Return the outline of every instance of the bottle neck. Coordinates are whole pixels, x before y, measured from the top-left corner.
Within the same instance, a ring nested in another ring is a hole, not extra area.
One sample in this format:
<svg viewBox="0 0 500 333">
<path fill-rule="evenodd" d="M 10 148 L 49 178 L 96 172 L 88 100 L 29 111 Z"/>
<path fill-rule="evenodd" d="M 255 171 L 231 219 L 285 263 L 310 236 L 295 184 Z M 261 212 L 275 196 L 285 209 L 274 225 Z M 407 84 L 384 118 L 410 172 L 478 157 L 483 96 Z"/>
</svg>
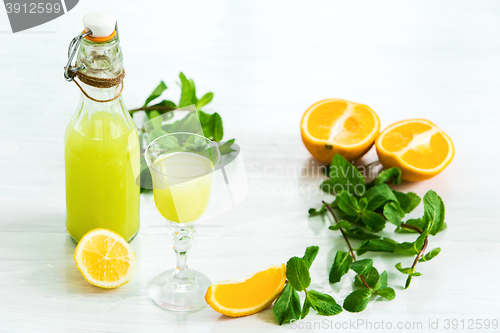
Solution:
<svg viewBox="0 0 500 333">
<path fill-rule="evenodd" d="M 92 42 L 84 38 L 79 48 L 77 56 L 77 66 L 85 66 L 84 73 L 89 76 L 97 78 L 113 78 L 121 74 L 123 70 L 123 55 L 120 47 L 118 33 L 113 39 L 107 42 L 97 43 Z"/>
<path fill-rule="evenodd" d="M 82 98 L 85 103 L 92 104 L 101 105 L 99 106 L 104 107 L 120 103 L 121 96 L 116 98 L 114 97 L 121 93 L 122 85 L 120 84 L 116 86 L 109 88 L 99 88 L 88 85 L 89 84 L 80 83 L 81 88 L 83 89 L 88 96 L 86 96 L 82 91 Z M 97 101 L 102 101 L 98 103 Z M 101 102 L 103 101 L 108 101 L 106 102 Z"/>
<path fill-rule="evenodd" d="M 128 131 L 135 126 L 123 103 L 121 96 L 117 98 L 114 97 L 121 92 L 122 86 L 121 84 L 108 88 L 98 88 L 85 83 L 80 80 L 80 84 L 83 91 L 81 101 L 73 120 L 73 127 L 82 134 L 95 140 L 101 140 L 110 138 L 114 138 Z M 109 79 L 118 78 L 123 72 L 123 57 L 119 43 L 118 34 L 110 41 L 100 43 L 95 43 L 86 39 L 83 39 L 77 55 L 77 66 L 81 65 L 85 68 L 82 73 L 92 78 L 99 79 Z M 107 127 L 108 126 L 113 133 L 106 133 Z M 104 132 L 99 134 L 98 128 Z M 92 80 L 86 82 L 93 84 Z"/>
<path fill-rule="evenodd" d="M 114 79 L 119 79 L 123 74 L 123 57 L 119 43 L 118 33 L 114 38 L 109 41 L 101 43 L 94 43 L 84 38 L 81 44 L 77 56 L 77 65 L 85 67 L 81 73 L 90 79 L 101 79 L 105 80 Z M 84 93 L 82 99 L 86 105 L 94 105 L 96 109 L 110 108 L 108 106 L 120 104 L 120 98 L 114 98 L 120 93 L 123 86 L 119 84 L 110 88 L 98 88 L 82 82 L 81 86 Z M 82 76 L 82 81 L 92 84 L 92 80 L 87 82 Z M 110 101 L 108 102 L 96 102 L 98 101 Z"/>
</svg>

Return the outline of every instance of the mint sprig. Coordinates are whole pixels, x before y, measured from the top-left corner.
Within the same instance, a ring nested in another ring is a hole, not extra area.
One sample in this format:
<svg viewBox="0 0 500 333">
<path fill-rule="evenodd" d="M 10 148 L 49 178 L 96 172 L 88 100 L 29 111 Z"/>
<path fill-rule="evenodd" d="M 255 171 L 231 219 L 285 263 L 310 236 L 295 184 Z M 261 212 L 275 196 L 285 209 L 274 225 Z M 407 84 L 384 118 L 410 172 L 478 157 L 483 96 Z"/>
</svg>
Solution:
<svg viewBox="0 0 500 333">
<path fill-rule="evenodd" d="M 145 113 L 146 117 L 146 121 L 153 128 L 149 128 L 148 140 L 151 141 L 165 134 L 177 132 L 187 132 L 200 134 L 216 142 L 221 142 L 224 136 L 224 132 L 222 118 L 217 112 L 210 114 L 200 110 L 211 102 L 214 96 L 213 92 L 208 92 L 199 99 L 196 95 L 196 88 L 193 79 L 189 79 L 181 72 L 179 75 L 181 91 L 181 95 L 178 103 L 164 99 L 150 106 L 155 101 L 159 99 L 168 88 L 164 81 L 161 81 L 147 98 L 143 106 L 129 111 L 132 116 L 141 111 Z M 141 193 L 151 191 L 152 187 L 152 181 L 150 173 L 145 161 L 144 157 L 141 157 L 141 172 L 140 177 L 141 189 Z M 196 114 L 190 114 L 184 118 L 171 123 L 163 123 L 163 119 L 169 119 L 170 111 L 182 108 L 191 105 L 195 106 Z M 232 145 L 236 139 L 231 139 L 219 145 L 219 148 L 222 155 L 226 155 L 234 151 Z M 142 139 L 143 133 L 140 133 L 141 138 L 140 143 L 141 152 L 145 151 L 145 143 Z"/>
<path fill-rule="evenodd" d="M 365 288 L 353 291 L 344 301 L 343 308 L 350 312 L 361 312 L 366 308 L 372 295 L 377 295 L 390 300 L 395 299 L 395 291 L 391 288 L 387 286 L 387 272 L 380 275 L 373 265 L 373 260 L 368 258 L 366 259 L 357 260 L 354 251 L 346 234 L 342 227 L 337 229 L 340 230 L 345 240 L 350 252 L 350 257 L 352 261 L 347 267 L 356 272 L 356 278 Z M 384 239 L 370 239 L 362 243 L 361 247 L 355 251 L 359 254 L 363 254 L 369 250 L 374 251 L 386 251 L 393 252 L 395 247 L 392 241 L 387 241 Z M 339 282 L 342 276 L 346 274 L 346 260 L 341 260 L 345 253 L 338 250 L 339 260 L 334 260 L 330 273 L 330 283 L 334 283 Z M 337 219 L 333 209 L 323 201 L 327 209 L 332 215 L 335 221 L 335 225 L 341 223 Z"/>
<path fill-rule="evenodd" d="M 353 284 L 362 287 L 348 295 L 343 304 L 345 310 L 352 312 L 359 312 L 364 310 L 374 294 L 390 301 L 395 298 L 395 291 L 388 286 L 386 270 L 381 275 L 373 265 L 373 260 L 368 258 L 357 260 L 356 255 L 363 255 L 368 252 L 399 253 L 416 256 L 411 267 L 404 267 L 400 262 L 396 266 L 397 270 L 408 276 L 404 288 L 409 287 L 413 277 L 422 275 L 416 269 L 416 264 L 431 260 L 441 252 L 439 247 L 426 253 L 429 236 L 434 236 L 446 228 L 444 206 L 440 197 L 432 190 L 428 191 L 422 200 L 418 195 L 412 192 L 405 193 L 393 190 L 387 184 L 401 184 L 401 171 L 397 168 L 392 168 L 382 171 L 372 182 L 366 183 L 357 168 L 340 156 L 336 154 L 326 174 L 331 178 L 324 181 L 320 187 L 326 192 L 337 196 L 331 204 L 324 202 L 320 210 L 312 208 L 308 211 L 311 217 L 329 212 L 335 222 L 328 229 L 335 231 L 340 231 L 350 252 L 338 251 L 330 270 L 330 283 L 338 283 L 350 268 L 357 273 Z M 399 242 L 387 237 L 381 237 L 378 233 L 385 229 L 386 221 L 396 226 L 395 233 L 419 233 L 414 242 Z M 424 214 L 421 218 L 404 220 L 405 216 L 416 208 L 423 200 L 424 206 Z M 352 248 L 349 238 L 363 240 L 359 247 Z"/>
<path fill-rule="evenodd" d="M 287 281 L 283 290 L 274 304 L 273 309 L 273 313 L 279 325 L 290 322 L 292 320 L 297 320 L 305 318 L 312 307 L 319 315 L 330 316 L 335 315 L 342 312 L 342 307 L 338 305 L 332 296 L 313 290 L 307 290 L 311 283 L 311 279 L 309 269 L 319 251 L 319 247 L 315 246 L 311 246 L 307 248 L 303 257 L 293 257 L 289 259 L 286 265 L 286 275 Z M 305 294 L 305 299 L 302 306 L 298 292 L 302 290 Z"/>
</svg>

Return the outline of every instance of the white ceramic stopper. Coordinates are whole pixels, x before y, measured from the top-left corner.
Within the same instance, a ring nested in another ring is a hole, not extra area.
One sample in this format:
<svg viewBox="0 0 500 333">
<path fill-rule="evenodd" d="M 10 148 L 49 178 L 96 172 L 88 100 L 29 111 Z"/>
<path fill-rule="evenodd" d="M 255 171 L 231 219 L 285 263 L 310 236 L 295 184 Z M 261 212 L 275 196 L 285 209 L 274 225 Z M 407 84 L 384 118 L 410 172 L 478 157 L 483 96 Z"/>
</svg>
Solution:
<svg viewBox="0 0 500 333">
<path fill-rule="evenodd" d="M 84 16 L 82 20 L 83 21 L 83 25 L 86 31 L 91 30 L 92 32 L 92 37 L 107 37 L 111 35 L 115 29 L 116 21 L 115 17 L 113 15 L 103 12 L 93 12 Z"/>
</svg>

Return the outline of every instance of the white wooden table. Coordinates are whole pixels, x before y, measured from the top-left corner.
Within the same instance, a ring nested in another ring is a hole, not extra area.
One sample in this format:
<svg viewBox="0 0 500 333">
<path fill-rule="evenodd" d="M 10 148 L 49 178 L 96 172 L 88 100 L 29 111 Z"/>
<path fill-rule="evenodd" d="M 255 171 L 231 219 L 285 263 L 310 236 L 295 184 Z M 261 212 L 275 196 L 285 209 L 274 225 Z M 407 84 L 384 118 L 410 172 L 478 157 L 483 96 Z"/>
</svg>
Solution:
<svg viewBox="0 0 500 333">
<path fill-rule="evenodd" d="M 212 90 L 216 97 L 209 107 L 223 116 L 226 140 L 235 137 L 242 150 L 248 175 L 249 193 L 242 205 L 199 226 L 190 257 L 190 266 L 207 274 L 214 281 L 242 277 L 301 254 L 309 244 L 322 247 L 312 269 L 313 288 L 330 294 L 340 303 L 352 288 L 348 278 L 333 286 L 328 285 L 328 272 L 336 250 L 346 248 L 339 234 L 328 230 L 329 221 L 308 217 L 307 209 L 319 206 L 323 196 L 316 189 L 322 176 L 297 174 L 296 170 L 314 162 L 300 140 L 299 123 L 305 108 L 322 98 L 343 98 L 367 104 L 379 114 L 383 128 L 398 120 L 420 117 L 432 120 L 450 135 L 457 149 L 454 161 L 442 174 L 428 181 L 399 186 L 422 195 L 432 188 L 445 200 L 448 230 L 430 239 L 430 248 L 440 246 L 443 252 L 433 261 L 418 266 L 423 276 L 414 279 L 409 290 L 402 290 L 405 277 L 394 270 L 395 262 L 411 262 L 414 258 L 372 254 L 378 269 L 388 268 L 390 284 L 396 287 L 395 301 L 373 301 L 362 314 L 343 313 L 332 318 L 310 314 L 301 324 L 317 325 L 308 332 L 329 330 L 352 321 L 406 323 L 422 322 L 422 328 L 413 331 L 427 331 L 430 320 L 444 330 L 446 320 L 462 320 L 491 319 L 500 320 L 497 283 L 500 246 L 498 152 L 498 97 L 500 86 L 500 3 L 491 1 L 191 1 L 112 1 L 82 0 L 69 14 L 23 33 L 11 34 L 5 11 L 0 12 L 0 332 L 48 331 L 105 332 L 227 332 L 294 331 L 292 325 L 277 326 L 270 308 L 249 318 L 229 319 L 209 309 L 183 316 L 155 307 L 146 290 L 154 276 L 175 264 L 167 227 L 147 194 L 141 197 L 141 232 L 131 244 L 138 256 L 138 266 L 131 283 L 115 290 L 101 290 L 86 283 L 73 263 L 74 244 L 65 231 L 63 133 L 80 97 L 77 88 L 62 79 L 68 42 L 81 31 L 81 16 L 96 9 L 113 12 L 118 19 L 127 72 L 124 96 L 128 108 L 140 106 L 161 78 L 170 86 L 167 96 L 177 99 L 180 91 L 175 83 L 179 70 L 196 81 L 199 94 Z M 369 326 L 348 327 L 352 331 L 370 331 Z M 372 150 L 365 158 L 366 163 L 377 159 Z M 421 206 L 414 215 L 422 214 Z"/>
</svg>

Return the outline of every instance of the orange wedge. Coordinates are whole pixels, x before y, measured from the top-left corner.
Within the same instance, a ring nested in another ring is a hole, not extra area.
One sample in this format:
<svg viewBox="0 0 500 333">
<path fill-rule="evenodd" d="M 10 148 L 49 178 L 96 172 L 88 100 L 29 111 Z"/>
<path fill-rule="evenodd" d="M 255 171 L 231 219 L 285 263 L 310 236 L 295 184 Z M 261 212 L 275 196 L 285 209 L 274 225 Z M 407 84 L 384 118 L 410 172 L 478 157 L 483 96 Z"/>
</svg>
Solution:
<svg viewBox="0 0 500 333">
<path fill-rule="evenodd" d="M 75 250 L 74 258 L 78 269 L 86 280 L 93 285 L 102 288 L 116 288 L 129 282 L 135 269 L 136 261 L 136 255 L 125 239 L 116 233 L 108 229 L 98 228 L 90 231 L 82 237 Z"/>
<path fill-rule="evenodd" d="M 206 302 L 216 311 L 227 316 L 234 317 L 239 317 L 254 314 L 268 307 L 278 296 L 284 288 L 286 277 L 286 269 L 284 263 L 280 266 L 273 266 L 252 276 L 242 280 L 233 280 L 220 282 L 209 287 L 205 296 Z"/>
<path fill-rule="evenodd" d="M 371 148 L 380 129 L 380 122 L 378 117 L 372 109 L 365 105 L 352 102 L 340 99 L 328 99 L 316 103 L 307 109 L 303 116 L 301 124 L 301 129 L 302 139 L 309 152 L 317 159 L 324 163 L 330 164 L 335 154 L 340 154 L 350 162 L 359 158 L 363 155 Z"/>
<path fill-rule="evenodd" d="M 381 133 L 377 139 L 375 144 L 380 161 L 385 168 L 396 167 L 400 168 L 402 172 L 402 179 L 409 181 L 418 181 L 428 179 L 440 173 L 451 161 L 454 155 L 454 147 L 450 138 L 440 129 L 436 125 L 429 121 L 424 119 L 411 119 L 398 122 L 390 126 Z"/>
</svg>

